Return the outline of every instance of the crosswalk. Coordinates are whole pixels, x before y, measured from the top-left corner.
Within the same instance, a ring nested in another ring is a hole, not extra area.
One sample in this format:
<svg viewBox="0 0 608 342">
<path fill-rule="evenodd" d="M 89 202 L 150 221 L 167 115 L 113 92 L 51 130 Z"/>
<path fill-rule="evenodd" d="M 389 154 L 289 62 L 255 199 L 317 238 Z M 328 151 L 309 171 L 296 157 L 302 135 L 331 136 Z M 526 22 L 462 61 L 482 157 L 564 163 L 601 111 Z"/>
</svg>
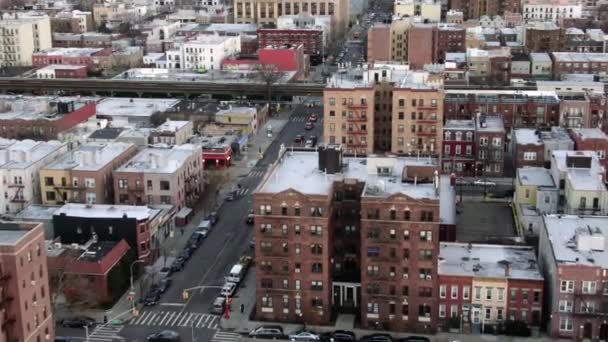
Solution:
<svg viewBox="0 0 608 342">
<path fill-rule="evenodd" d="M 247 187 L 241 187 L 241 188 L 236 190 L 236 193 L 237 197 L 241 197 L 248 194 L 250 191 L 251 190 Z"/>
<path fill-rule="evenodd" d="M 178 327 L 190 327 L 193 325 L 197 328 L 217 329 L 220 320 L 219 316 L 208 314 L 187 312 L 165 311 L 145 311 L 138 317 L 132 319 L 129 324 L 134 325 L 155 326 Z"/>
<path fill-rule="evenodd" d="M 114 341 L 118 339 L 122 339 L 121 337 L 116 335 L 123 329 L 123 325 L 114 325 L 108 324 L 110 325 L 101 325 L 96 327 L 89 335 L 88 340 L 96 342 L 109 342 Z"/>
<path fill-rule="evenodd" d="M 262 169 L 252 169 L 248 175 L 249 178 L 262 178 L 264 175 L 266 171 Z"/>
<path fill-rule="evenodd" d="M 211 342 L 236 342 L 240 340 L 241 339 L 241 335 L 236 333 L 227 332 L 217 331 L 214 335 L 211 340 Z"/>
</svg>

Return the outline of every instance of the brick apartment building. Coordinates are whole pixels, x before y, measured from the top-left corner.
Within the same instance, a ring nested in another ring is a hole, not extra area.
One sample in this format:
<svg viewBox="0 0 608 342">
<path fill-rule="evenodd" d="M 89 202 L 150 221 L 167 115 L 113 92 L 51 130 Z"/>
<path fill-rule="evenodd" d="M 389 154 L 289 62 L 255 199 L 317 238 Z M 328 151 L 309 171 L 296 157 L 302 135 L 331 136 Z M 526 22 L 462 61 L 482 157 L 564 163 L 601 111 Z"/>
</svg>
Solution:
<svg viewBox="0 0 608 342">
<path fill-rule="evenodd" d="M 42 205 L 54 205 L 66 203 L 109 204 L 114 203 L 113 180 L 112 172 L 123 164 L 137 153 L 137 147 L 132 144 L 112 142 L 107 144 L 103 143 L 88 143 L 77 148 L 64 155 L 40 169 L 40 182 Z"/>
<path fill-rule="evenodd" d="M 549 215 L 543 217 L 544 223 L 540 233 L 539 250 L 539 263 L 546 280 L 546 290 L 545 295 L 548 308 L 544 314 L 548 320 L 548 331 L 551 337 L 573 340 L 606 340 L 608 336 L 608 325 L 605 318 L 608 311 L 606 296 L 608 292 L 608 264 L 606 264 L 606 237 L 608 233 L 608 219 L 604 217 L 561 215 Z"/>
<path fill-rule="evenodd" d="M 528 326 L 539 328 L 541 324 L 544 282 L 537 263 L 533 247 L 460 243 L 441 243 L 440 245 L 440 261 L 438 267 L 438 284 L 439 288 L 438 313 L 440 329 L 444 331 L 455 328 L 465 333 L 482 330 L 489 326 L 497 327 L 508 321 L 524 321 Z M 458 326 L 451 326 L 456 322 Z"/>
<path fill-rule="evenodd" d="M 554 23 L 552 22 L 534 22 L 528 23 L 524 29 L 525 31 L 525 46 L 527 51 L 536 53 L 539 52 L 546 52 L 563 51 L 564 43 L 563 30 Z"/>
<path fill-rule="evenodd" d="M 122 288 L 109 282 L 117 280 L 116 275 L 110 280 L 110 275 L 112 271 L 120 273 L 120 269 L 128 269 L 133 260 L 127 256 L 130 249 L 128 243 L 124 240 L 118 241 L 104 241 L 92 242 L 76 248 L 60 244 L 48 243 L 47 248 L 50 274 L 64 274 L 64 286 L 60 289 L 51 289 L 55 291 L 62 291 L 68 300 L 81 301 L 92 307 L 111 303 L 128 288 L 128 284 L 124 283 Z"/>
<path fill-rule="evenodd" d="M 48 96 L 28 96 L 0 95 L 0 137 L 11 139 L 19 139 L 48 140 L 57 139 L 58 134 L 72 128 L 96 114 L 96 102 L 88 100 L 64 97 Z"/>
<path fill-rule="evenodd" d="M 365 165 L 360 158 L 343 158 L 340 145 L 329 145 L 319 149 L 318 153 L 280 151 L 280 156 L 254 195 L 256 247 L 256 318 L 265 320 L 314 324 L 328 324 L 334 312 L 355 310 L 360 312 L 363 328 L 380 327 L 384 330 L 434 332 L 437 325 L 437 264 L 440 225 L 452 222 L 455 215 L 455 192 L 447 176 L 437 177 L 437 162 L 426 158 L 367 157 Z"/>
<path fill-rule="evenodd" d="M 608 56 L 604 53 L 578 52 L 552 52 L 551 54 L 553 61 L 553 73 L 555 79 L 561 79 L 562 76 L 566 74 L 588 74 L 597 75 L 605 73 L 608 71 Z"/>
<path fill-rule="evenodd" d="M 42 224 L 38 223 L 8 222 L 0 221 L 0 273 L 1 305 L 3 313 L 2 328 L 0 335 L 4 341 L 16 341 L 33 342 L 54 340 L 54 323 L 50 298 L 48 267 Z"/>
<path fill-rule="evenodd" d="M 112 42 L 123 37 L 119 34 L 107 34 L 95 32 L 89 32 L 80 34 L 72 33 L 53 33 L 53 46 L 60 48 L 112 48 Z"/>
<path fill-rule="evenodd" d="M 486 113 L 490 115 L 497 115 L 502 117 L 506 131 L 510 133 L 513 128 L 547 128 L 558 125 L 559 121 L 560 100 L 555 92 L 525 91 L 497 90 L 477 90 L 473 91 L 461 90 L 445 90 L 445 119 L 472 119 L 476 112 Z"/>
<path fill-rule="evenodd" d="M 514 157 L 513 159 L 514 167 L 517 168 L 532 166 L 530 167 L 543 167 L 545 162 L 544 157 L 544 145 L 538 130 L 522 128 L 522 129 L 517 129 L 513 130 L 512 152 Z"/>
<path fill-rule="evenodd" d="M 608 135 L 598 128 L 574 128 L 570 130 L 570 135 L 574 143 L 575 150 L 582 151 L 594 151 L 597 155 L 602 166 L 608 171 Z"/>
<path fill-rule="evenodd" d="M 506 15 L 508 12 L 521 13 L 521 2 L 516 0 L 508 0 L 504 1 L 494 0 L 455 0 L 450 3 L 450 9 L 462 11 L 465 19 L 476 19 L 484 16 L 488 16 L 492 17 L 498 15 Z"/>
<path fill-rule="evenodd" d="M 324 90 L 324 141 L 345 145 L 345 153 L 362 155 L 377 152 L 390 152 L 398 154 L 425 155 L 439 155 L 442 140 L 443 100 L 442 79 L 436 79 L 432 73 L 408 71 L 405 66 L 388 64 L 371 67 L 362 71 L 354 70 L 347 74 L 334 75 Z"/>
<path fill-rule="evenodd" d="M 476 163 L 477 175 L 484 176 L 499 177 L 503 175 L 504 169 L 504 155 L 506 134 L 502 118 L 495 116 L 487 116 L 479 114 L 476 121 L 476 129 L 475 140 L 477 148 L 477 159 Z"/>
<path fill-rule="evenodd" d="M 270 46 L 281 46 L 290 45 L 294 46 L 303 45 L 304 53 L 310 56 L 311 60 L 319 58 L 323 51 L 323 31 L 312 29 L 258 29 L 257 32 L 259 47 L 264 48 Z"/>
<path fill-rule="evenodd" d="M 203 167 L 201 146 L 188 144 L 166 148 L 146 148 L 130 159 L 124 165 L 113 171 L 115 203 L 137 205 L 166 204 L 173 205 L 178 211 L 185 207 L 193 207 L 203 190 Z"/>
<path fill-rule="evenodd" d="M 139 259 L 155 259 L 159 254 L 159 244 L 162 228 L 167 222 L 166 213 L 168 209 L 164 208 L 155 208 L 144 206 L 105 205 L 89 205 L 73 203 L 67 203 L 53 214 L 54 238 L 65 244 L 76 244 L 83 245 L 92 239 L 99 241 L 120 241 L 124 239 Z"/>
<path fill-rule="evenodd" d="M 446 120 L 443 129 L 442 167 L 442 173 L 447 174 L 453 173 L 459 176 L 472 176 L 476 175 L 476 153 L 475 134 L 476 128 L 474 120 Z"/>
</svg>

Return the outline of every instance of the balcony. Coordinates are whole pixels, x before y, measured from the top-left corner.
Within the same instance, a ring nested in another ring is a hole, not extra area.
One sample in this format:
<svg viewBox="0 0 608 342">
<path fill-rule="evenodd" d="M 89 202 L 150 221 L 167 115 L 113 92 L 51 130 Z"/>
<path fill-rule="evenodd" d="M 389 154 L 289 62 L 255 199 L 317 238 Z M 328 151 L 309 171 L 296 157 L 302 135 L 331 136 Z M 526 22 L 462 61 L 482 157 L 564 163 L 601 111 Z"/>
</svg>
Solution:
<svg viewBox="0 0 608 342">
<path fill-rule="evenodd" d="M 10 188 L 22 188 L 26 186 L 22 183 L 9 183 L 6 185 Z"/>
<path fill-rule="evenodd" d="M 367 109 L 368 107 L 367 103 L 361 103 L 357 104 L 348 104 L 347 107 L 348 109 L 352 109 L 356 110 L 361 109 Z"/>
</svg>

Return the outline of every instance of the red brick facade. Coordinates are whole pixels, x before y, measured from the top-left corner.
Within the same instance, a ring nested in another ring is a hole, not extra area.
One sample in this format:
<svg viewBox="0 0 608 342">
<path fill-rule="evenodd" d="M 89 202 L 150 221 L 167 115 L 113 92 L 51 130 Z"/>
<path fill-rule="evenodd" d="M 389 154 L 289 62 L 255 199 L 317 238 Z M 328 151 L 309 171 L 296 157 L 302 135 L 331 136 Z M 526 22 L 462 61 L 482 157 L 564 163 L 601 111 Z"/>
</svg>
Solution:
<svg viewBox="0 0 608 342">
<path fill-rule="evenodd" d="M 303 29 L 257 29 L 259 47 L 264 48 L 270 45 L 276 47 L 289 44 L 294 46 L 303 45 L 305 54 L 312 56 L 320 55 L 323 49 L 323 33 L 321 30 Z"/>
</svg>

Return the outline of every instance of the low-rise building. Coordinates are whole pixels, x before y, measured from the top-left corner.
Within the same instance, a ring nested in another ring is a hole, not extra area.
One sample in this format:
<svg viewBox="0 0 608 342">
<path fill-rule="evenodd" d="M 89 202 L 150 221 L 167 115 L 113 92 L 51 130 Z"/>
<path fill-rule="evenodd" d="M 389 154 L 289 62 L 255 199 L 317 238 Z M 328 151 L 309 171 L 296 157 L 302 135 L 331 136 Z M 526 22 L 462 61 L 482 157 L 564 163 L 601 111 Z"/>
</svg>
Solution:
<svg viewBox="0 0 608 342">
<path fill-rule="evenodd" d="M 293 46 L 287 45 L 285 46 L 269 46 L 263 47 L 258 50 L 259 62 L 263 70 L 269 70 L 282 73 L 295 72 L 294 78 L 304 77 L 308 74 L 310 62 L 310 59 L 305 54 L 303 45 Z"/>
<path fill-rule="evenodd" d="M 76 10 L 71 11 L 64 11 L 58 13 L 50 19 L 51 30 L 55 33 L 68 33 L 81 34 L 87 32 L 94 31 L 95 29 L 93 21 L 93 12 Z"/>
<path fill-rule="evenodd" d="M 0 178 L 3 184 L 0 196 L 0 214 L 15 214 L 29 205 L 33 203 L 40 203 L 39 170 L 47 164 L 58 158 L 67 151 L 67 146 L 57 141 L 39 142 L 28 140 L 23 141 L 0 139 Z"/>
<path fill-rule="evenodd" d="M 60 240 L 62 244 L 85 244 L 93 239 L 100 241 L 120 241 L 124 239 L 135 253 L 138 259 L 155 259 L 158 255 L 160 229 L 162 225 L 167 223 L 163 221 L 163 210 L 151 208 L 147 206 L 105 205 L 91 205 L 68 203 L 54 213 L 53 220 L 55 238 Z"/>
<path fill-rule="evenodd" d="M 269 46 L 284 46 L 288 45 L 293 46 L 303 45 L 304 53 L 310 56 L 311 60 L 314 60 L 320 63 L 322 59 L 322 54 L 324 51 L 323 31 L 318 29 L 257 29 L 258 43 L 261 48 L 265 48 Z"/>
<path fill-rule="evenodd" d="M 193 125 L 192 121 L 179 121 L 167 119 L 166 121 L 151 131 L 151 143 L 156 144 L 179 145 L 187 143 L 189 138 L 193 135 Z"/>
<path fill-rule="evenodd" d="M 504 169 L 504 157 L 505 131 L 502 117 L 495 116 L 489 116 L 478 114 L 475 122 L 476 126 L 475 142 L 477 154 L 476 167 L 477 175 L 484 176 L 502 176 Z"/>
<path fill-rule="evenodd" d="M 0 137 L 11 139 L 23 139 L 46 140 L 56 139 L 60 133 L 70 129 L 94 115 L 96 111 L 96 103 L 93 99 L 70 97 L 46 96 L 30 96 L 0 95 L 0 128 L 1 126 Z"/>
<path fill-rule="evenodd" d="M 123 35 L 110 33 L 88 32 L 83 33 L 53 33 L 53 47 L 60 48 L 111 48 L 114 41 L 120 39 Z"/>
<path fill-rule="evenodd" d="M 513 130 L 512 150 L 514 167 L 518 168 L 530 166 L 534 166 L 543 167 L 545 161 L 544 145 L 540 135 L 540 131 L 534 129 L 524 128 Z"/>
<path fill-rule="evenodd" d="M 69 245 L 47 241 L 47 250 L 49 273 L 62 275 L 61 288 L 53 288 L 53 283 L 50 290 L 54 293 L 60 292 L 68 301 L 79 302 L 84 308 L 92 308 L 102 305 L 114 304 L 129 286 L 126 282 L 116 283 L 116 273 L 127 278 L 130 264 L 134 261 L 134 255 L 129 255 L 130 247 L 124 239 L 117 241 L 94 241 L 76 247 Z"/>
<path fill-rule="evenodd" d="M 52 48 L 33 53 L 32 58 L 32 65 L 38 67 L 43 67 L 54 64 L 83 65 L 90 69 L 99 69 L 110 68 L 112 65 L 112 48 Z"/>
<path fill-rule="evenodd" d="M 557 22 L 561 19 L 576 19 L 582 17 L 582 9 L 583 7 L 580 1 L 574 0 L 523 0 L 522 3 L 523 10 L 522 12 L 523 16 L 526 21 L 548 21 Z"/>
<path fill-rule="evenodd" d="M 151 118 L 154 113 L 164 113 L 180 102 L 176 99 L 161 99 L 139 98 L 113 98 L 109 97 L 101 100 L 97 105 L 96 113 L 98 118 L 107 119 L 116 123 L 122 121 L 126 121 L 130 124 L 140 127 L 152 127 L 152 123 Z M 116 124 L 113 126 L 121 126 Z"/>
<path fill-rule="evenodd" d="M 570 128 L 570 134 L 574 143 L 574 149 L 581 151 L 594 151 L 597 155 L 602 166 L 608 170 L 608 135 L 598 128 Z"/>
<path fill-rule="evenodd" d="M 474 120 L 446 120 L 443 129 L 443 133 L 442 166 L 442 170 L 444 174 L 454 173 L 459 176 L 472 176 L 476 175 L 476 157 L 475 130 L 476 126 Z"/>
<path fill-rule="evenodd" d="M 68 203 L 105 204 L 114 204 L 114 198 L 112 172 L 133 156 L 138 151 L 134 144 L 113 143 L 88 143 L 77 148 L 64 155 L 40 169 L 40 182 L 42 205 L 54 205 Z"/>
<path fill-rule="evenodd" d="M 530 73 L 533 77 L 542 78 L 549 78 L 553 76 L 552 68 L 553 66 L 551 58 L 549 54 L 545 52 L 535 52 L 530 53 L 531 67 Z"/>
<path fill-rule="evenodd" d="M 224 36 L 200 34 L 193 39 L 176 44 L 175 48 L 166 52 L 166 68 L 170 69 L 193 70 L 221 70 L 221 64 L 223 60 L 240 52 L 240 36 Z"/>
<path fill-rule="evenodd" d="M 551 53 L 553 60 L 553 74 L 555 79 L 561 79 L 562 76 L 566 74 L 587 74 L 598 75 L 608 72 L 608 55 L 603 53 L 581 52 L 556 52 L 561 50 L 555 50 Z"/>
<path fill-rule="evenodd" d="M 436 0 L 399 0 L 394 2 L 393 12 L 395 16 L 403 17 L 407 16 L 411 17 L 418 16 L 423 20 L 434 22 L 441 22 L 441 2 Z"/>
<path fill-rule="evenodd" d="M 192 208 L 202 194 L 204 181 L 203 176 L 203 165 L 200 145 L 185 144 L 175 146 L 171 148 L 148 148 L 144 149 L 122 166 L 113 172 L 115 203 L 137 205 L 167 204 L 175 206 L 177 211 L 184 207 Z"/>
<path fill-rule="evenodd" d="M 528 52 L 535 53 L 539 52 L 550 53 L 554 51 L 562 51 L 563 45 L 563 30 L 553 22 L 539 21 L 534 21 L 526 24 L 524 28 L 524 43 Z"/>
<path fill-rule="evenodd" d="M 43 79 L 75 78 L 79 78 L 81 79 L 87 77 L 87 67 L 83 65 L 65 65 L 53 64 L 41 68 L 36 71 L 36 78 Z"/>
<path fill-rule="evenodd" d="M 550 131 L 540 131 L 540 136 L 543 143 L 544 149 L 543 156 L 544 163 L 544 167 L 549 168 L 551 167 L 552 152 L 561 150 L 566 151 L 570 151 L 574 150 L 574 143 L 569 134 L 567 130 L 561 127 L 552 127 Z"/>
<path fill-rule="evenodd" d="M 25 342 L 43 341 L 54 339 L 54 331 L 53 308 L 51 304 L 51 293 L 49 289 L 49 276 L 43 230 L 40 223 L 8 222 L 0 221 L 0 261 L 3 267 L 0 274 L 3 280 L 0 285 L 3 314 L 4 315 L 3 328 L 0 334 L 1 338 L 6 341 L 13 339 Z M 27 301 L 28 307 L 24 306 Z"/>
<path fill-rule="evenodd" d="M 252 107 L 246 107 L 230 106 L 229 108 L 221 109 L 215 113 L 215 122 L 224 125 L 235 128 L 235 131 L 240 131 L 242 135 L 257 134 L 258 128 L 263 126 L 266 120 L 266 109 L 258 110 L 258 108 Z"/>
<path fill-rule="evenodd" d="M 516 170 L 515 190 L 513 202 L 519 233 L 528 236 L 538 236 L 540 227 L 542 226 L 542 216 L 546 214 L 557 214 L 559 198 L 559 193 L 557 185 L 554 181 L 550 171 L 542 167 L 523 167 Z"/>
<path fill-rule="evenodd" d="M 439 324 L 445 332 L 454 325 L 465 332 L 483 331 L 490 326 L 497 328 L 509 321 L 520 321 L 532 328 L 539 329 L 541 324 L 544 280 L 539 270 L 533 247 L 519 246 L 455 243 L 442 242 L 439 247 L 438 280 L 439 291 L 438 310 Z"/>
<path fill-rule="evenodd" d="M 541 230 L 538 253 L 540 266 L 546 281 L 545 301 L 547 305 L 545 316 L 549 318 L 547 330 L 551 337 L 557 339 L 581 340 L 604 339 L 608 337 L 608 326 L 605 321 L 606 311 L 606 295 L 608 287 L 608 269 L 606 245 L 606 236 L 608 236 L 608 217 L 591 217 L 568 215 L 549 215 L 544 217 L 544 225 Z"/>
</svg>

